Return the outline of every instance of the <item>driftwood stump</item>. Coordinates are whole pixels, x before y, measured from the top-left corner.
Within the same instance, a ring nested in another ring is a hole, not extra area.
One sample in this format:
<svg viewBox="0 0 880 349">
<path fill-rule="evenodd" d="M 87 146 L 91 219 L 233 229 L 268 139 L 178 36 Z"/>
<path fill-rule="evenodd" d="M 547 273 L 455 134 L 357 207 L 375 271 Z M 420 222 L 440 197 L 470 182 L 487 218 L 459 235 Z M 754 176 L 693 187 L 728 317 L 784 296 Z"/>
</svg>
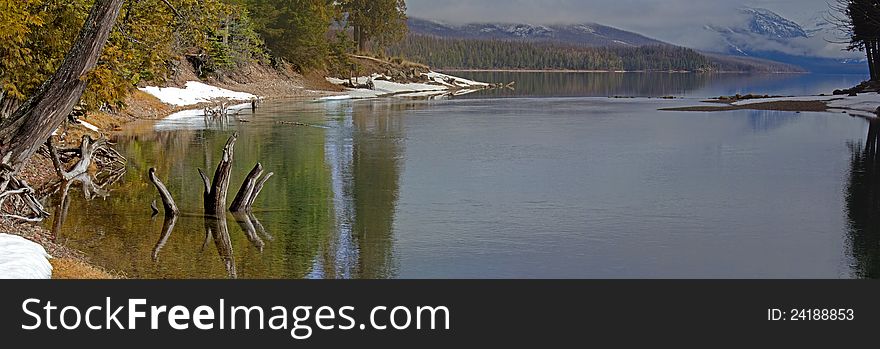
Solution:
<svg viewBox="0 0 880 349">
<path fill-rule="evenodd" d="M 224 148 L 221 160 L 217 167 L 212 182 L 207 176 L 203 170 L 199 168 L 199 173 L 204 183 L 204 203 L 205 215 L 210 217 L 221 218 L 225 217 L 226 211 L 226 198 L 228 190 L 234 156 L 234 149 L 235 143 L 238 137 L 238 133 L 235 134 L 229 138 Z"/>
<path fill-rule="evenodd" d="M 264 177 L 260 178 L 263 172 L 263 168 L 261 164 L 257 163 L 253 170 L 249 173 L 233 201 L 230 207 L 230 211 L 234 213 L 247 213 L 252 211 L 253 204 L 268 179 L 272 177 L 275 174 L 271 172 Z"/>
<path fill-rule="evenodd" d="M 162 200 L 164 208 L 165 216 L 169 218 L 178 216 L 180 212 L 171 194 L 167 188 L 157 176 L 155 168 L 150 168 L 149 173 L 149 177 L 150 181 L 154 184 L 158 191 Z M 152 209 L 155 211 L 155 208 Z"/>
</svg>

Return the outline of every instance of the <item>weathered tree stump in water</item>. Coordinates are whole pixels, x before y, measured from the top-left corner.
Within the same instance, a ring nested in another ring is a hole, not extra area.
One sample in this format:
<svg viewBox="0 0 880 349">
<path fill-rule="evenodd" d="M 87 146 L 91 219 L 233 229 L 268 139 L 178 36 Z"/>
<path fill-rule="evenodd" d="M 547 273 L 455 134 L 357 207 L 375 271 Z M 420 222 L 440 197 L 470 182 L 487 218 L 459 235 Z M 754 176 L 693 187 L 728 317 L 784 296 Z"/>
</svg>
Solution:
<svg viewBox="0 0 880 349">
<path fill-rule="evenodd" d="M 156 176 L 156 172 L 155 168 L 150 168 L 149 173 L 149 177 L 150 181 L 154 184 L 158 191 L 162 200 L 164 208 L 165 216 L 169 218 L 178 216 L 180 212 L 171 194 L 161 180 Z"/>
<path fill-rule="evenodd" d="M 272 177 L 275 173 L 270 173 L 261 178 L 263 171 L 263 166 L 258 162 L 250 173 L 249 173 L 233 201 L 230 207 L 230 211 L 234 213 L 247 212 L 251 212 L 253 204 L 260 193 L 267 180 Z"/>
<path fill-rule="evenodd" d="M 234 149 L 235 143 L 238 137 L 238 132 L 229 138 L 224 148 L 221 160 L 217 167 L 212 182 L 201 168 L 198 171 L 204 183 L 204 207 L 206 216 L 221 218 L 225 217 L 226 211 L 226 198 L 231 174 L 232 164 L 234 157 Z"/>
</svg>

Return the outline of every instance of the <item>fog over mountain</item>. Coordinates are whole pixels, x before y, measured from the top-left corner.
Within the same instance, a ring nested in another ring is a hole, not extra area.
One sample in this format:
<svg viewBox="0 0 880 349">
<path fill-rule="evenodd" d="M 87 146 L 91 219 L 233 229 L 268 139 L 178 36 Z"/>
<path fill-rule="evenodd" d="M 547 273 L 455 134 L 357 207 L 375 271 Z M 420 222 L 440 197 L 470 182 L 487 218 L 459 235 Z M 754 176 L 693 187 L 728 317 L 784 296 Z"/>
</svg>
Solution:
<svg viewBox="0 0 880 349">
<path fill-rule="evenodd" d="M 825 23 L 829 11 L 827 0 L 786 0 L 768 1 L 704 0 L 700 1 L 684 0 L 421 0 L 408 0 L 409 14 L 415 17 L 433 19 L 452 24 L 475 23 L 504 23 L 553 24 L 596 23 L 634 32 L 662 41 L 706 51 L 731 53 L 731 46 L 736 46 L 746 52 L 779 52 L 787 55 L 817 57 L 842 60 L 849 59 L 861 59 L 862 53 L 843 51 L 844 45 L 836 42 L 842 36 Z M 759 27 L 763 24 L 767 29 L 788 30 L 792 31 L 780 37 L 769 35 Z M 757 12 L 744 10 L 757 8 Z"/>
</svg>

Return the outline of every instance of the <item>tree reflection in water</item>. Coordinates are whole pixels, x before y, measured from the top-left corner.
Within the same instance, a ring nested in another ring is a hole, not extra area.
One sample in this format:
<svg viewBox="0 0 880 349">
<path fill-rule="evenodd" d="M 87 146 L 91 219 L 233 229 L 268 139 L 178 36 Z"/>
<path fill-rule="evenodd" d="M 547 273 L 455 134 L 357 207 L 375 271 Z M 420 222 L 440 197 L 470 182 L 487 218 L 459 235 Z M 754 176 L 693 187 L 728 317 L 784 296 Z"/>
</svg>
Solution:
<svg viewBox="0 0 880 349">
<path fill-rule="evenodd" d="M 114 194 L 105 199 L 88 202 L 74 199 L 59 207 L 59 211 L 69 210 L 69 220 L 57 224 L 59 240 L 86 253 L 98 264 L 136 278 L 305 278 L 385 278 L 394 276 L 393 225 L 399 189 L 404 147 L 403 112 L 427 106 L 423 101 L 374 101 L 369 103 L 339 103 L 293 105 L 282 103 L 268 105 L 248 124 L 209 125 L 199 128 L 162 129 L 150 124 L 117 135 L 117 144 L 129 160 L 127 175 L 113 187 Z M 232 175 L 234 187 L 258 161 L 277 174 L 267 183 L 253 214 L 227 214 L 224 220 L 203 218 L 203 187 L 196 168 L 215 168 L 220 150 L 229 135 L 231 127 L 239 132 L 242 141 L 236 147 Z M 143 178 L 149 167 L 155 167 L 180 207 L 181 215 L 176 219 L 151 221 L 149 203 L 157 198 L 156 188 Z M 290 120 L 323 127 L 294 126 L 282 123 Z"/>
<path fill-rule="evenodd" d="M 846 207 L 848 223 L 849 243 L 852 262 L 852 269 L 855 277 L 876 279 L 880 277 L 880 159 L 877 152 L 880 132 L 880 121 L 871 119 L 869 128 L 868 139 L 864 147 L 857 144 L 851 144 L 851 166 L 846 193 Z"/>
<path fill-rule="evenodd" d="M 404 137 L 402 111 L 415 109 L 425 105 L 417 102 L 409 103 L 375 101 L 371 103 L 340 105 L 329 113 L 338 115 L 326 133 L 325 157 L 331 172 L 330 177 L 332 191 L 333 213 L 336 228 L 314 261 L 309 278 L 389 278 L 394 276 L 394 264 L 392 251 L 394 214 L 398 198 L 400 174 L 404 148 Z"/>
<path fill-rule="evenodd" d="M 215 217 L 205 216 L 204 220 L 205 224 L 205 241 L 202 246 L 202 251 L 206 248 L 208 243 L 212 238 L 219 254 L 220 258 L 224 265 L 229 278 L 236 279 L 237 275 L 233 247 L 229 234 L 227 221 L 224 217 L 219 219 Z"/>
</svg>

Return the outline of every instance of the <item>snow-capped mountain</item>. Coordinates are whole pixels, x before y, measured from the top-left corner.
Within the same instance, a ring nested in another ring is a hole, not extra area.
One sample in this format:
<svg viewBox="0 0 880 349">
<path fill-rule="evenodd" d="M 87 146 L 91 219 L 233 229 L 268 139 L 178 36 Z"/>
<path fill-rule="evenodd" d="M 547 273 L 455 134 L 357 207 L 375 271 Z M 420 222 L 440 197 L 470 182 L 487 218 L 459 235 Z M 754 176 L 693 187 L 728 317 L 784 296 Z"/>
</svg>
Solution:
<svg viewBox="0 0 880 349">
<path fill-rule="evenodd" d="M 780 39 L 804 38 L 809 37 L 807 33 L 799 24 L 785 18 L 769 10 L 756 8 L 744 8 L 739 11 L 748 17 L 748 31 L 762 36 Z"/>
<path fill-rule="evenodd" d="M 518 23 L 477 23 L 458 25 L 449 24 L 437 21 L 410 18 L 408 22 L 410 33 L 452 38 L 481 39 L 523 40 L 534 41 L 551 41 L 592 46 L 628 46 L 669 45 L 663 42 L 646 37 L 642 35 L 594 23 L 555 25 L 538 25 Z"/>
<path fill-rule="evenodd" d="M 867 68 L 859 60 L 858 54 L 845 52 L 842 45 L 835 43 L 835 38 L 839 40 L 840 34 L 833 32 L 837 29 L 828 22 L 825 14 L 818 14 L 806 21 L 807 27 L 767 9 L 755 8 L 744 8 L 739 11 L 738 16 L 725 25 L 707 25 L 705 29 L 716 36 L 714 47 L 701 47 L 699 48 L 735 55 L 767 59 L 797 65 L 814 72 L 829 73 L 864 73 Z"/>
</svg>

